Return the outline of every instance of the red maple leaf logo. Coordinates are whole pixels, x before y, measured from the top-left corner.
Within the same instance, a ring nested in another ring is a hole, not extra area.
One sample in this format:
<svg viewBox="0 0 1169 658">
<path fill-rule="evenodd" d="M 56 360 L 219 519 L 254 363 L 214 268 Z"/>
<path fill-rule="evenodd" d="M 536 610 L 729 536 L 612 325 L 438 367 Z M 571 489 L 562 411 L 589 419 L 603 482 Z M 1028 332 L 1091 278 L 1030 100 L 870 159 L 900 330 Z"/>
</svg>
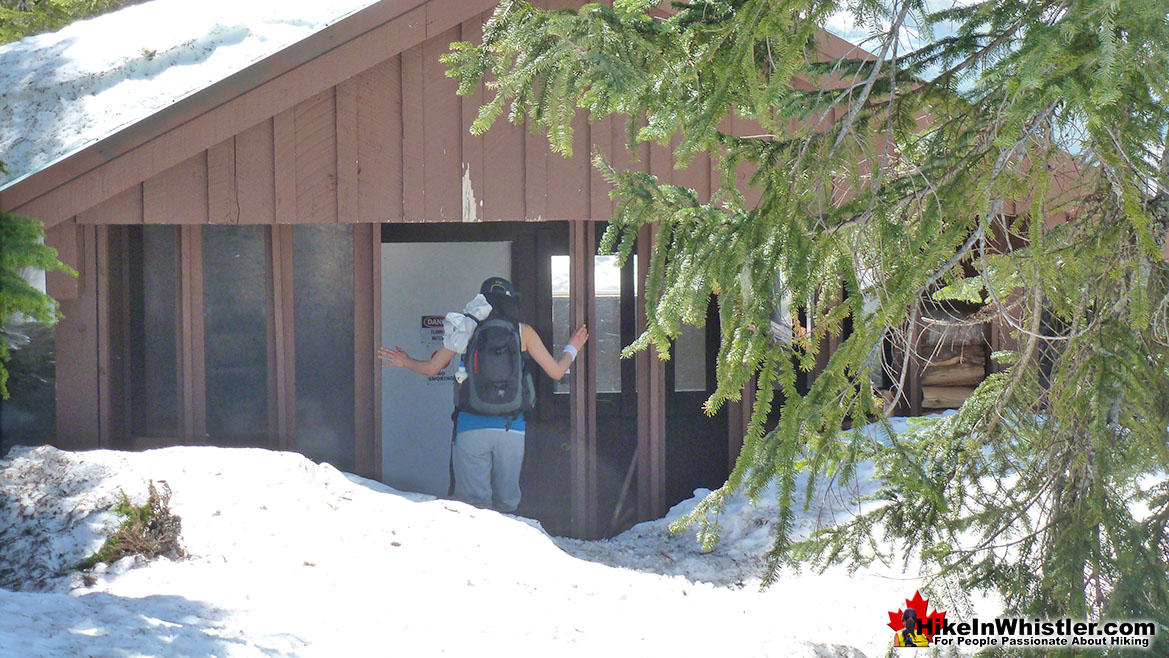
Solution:
<svg viewBox="0 0 1169 658">
<path fill-rule="evenodd" d="M 928 599 L 923 599 L 919 591 L 915 591 L 914 598 L 905 600 L 907 608 L 912 608 L 916 613 L 918 619 L 921 623 L 921 632 L 931 643 L 936 632 L 940 630 L 945 617 L 946 612 L 935 610 L 927 615 Z M 896 632 L 901 631 L 904 627 L 902 615 L 905 609 L 899 609 L 895 612 L 888 612 L 889 620 L 888 626 Z"/>
</svg>

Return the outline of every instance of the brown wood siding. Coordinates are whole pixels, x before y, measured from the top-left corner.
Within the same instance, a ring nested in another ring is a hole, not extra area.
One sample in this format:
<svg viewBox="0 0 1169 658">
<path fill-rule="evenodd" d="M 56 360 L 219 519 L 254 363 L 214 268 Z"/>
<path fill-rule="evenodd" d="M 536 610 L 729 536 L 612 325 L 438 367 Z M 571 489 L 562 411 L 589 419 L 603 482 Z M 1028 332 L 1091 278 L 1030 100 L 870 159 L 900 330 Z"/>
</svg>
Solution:
<svg viewBox="0 0 1169 658">
<path fill-rule="evenodd" d="M 77 222 L 83 224 L 143 224 L 143 187 L 140 183 L 78 215 Z"/>
<path fill-rule="evenodd" d="M 207 180 L 208 222 L 212 224 L 238 224 L 240 212 L 237 189 L 236 160 L 236 139 L 232 137 L 212 147 L 207 154 Z"/>
<path fill-rule="evenodd" d="M 240 224 L 271 224 L 276 221 L 275 204 L 275 184 L 273 120 L 267 119 L 235 136 L 235 173 L 236 197 Z"/>
<path fill-rule="evenodd" d="M 79 275 L 83 275 L 83 265 L 79 248 L 80 240 L 79 233 L 81 229 L 75 222 L 70 221 L 46 230 L 45 241 L 47 245 L 57 250 L 58 259 L 78 271 Z M 46 273 L 46 290 L 49 295 L 60 302 L 76 300 L 79 294 L 79 277 L 74 277 L 58 271 L 52 271 Z"/>
<path fill-rule="evenodd" d="M 485 180 L 485 135 L 472 135 L 469 129 L 461 131 L 461 144 L 463 165 L 460 184 L 461 197 L 461 220 L 466 221 L 475 221 L 483 216 L 486 190 L 483 184 Z M 480 106 L 486 98 L 483 88 L 479 85 L 470 96 L 463 98 L 461 103 L 462 125 L 469 128 L 474 121 Z M 471 18 L 460 26 L 463 41 L 477 42 L 481 39 L 483 23 L 490 14 L 485 12 Z M 479 182 L 479 189 L 475 188 L 473 182 Z"/>
<path fill-rule="evenodd" d="M 426 182 L 423 89 L 424 66 L 422 49 L 414 47 L 401 54 L 402 139 L 402 171 L 403 221 L 421 221 L 424 215 L 424 187 Z"/>
<path fill-rule="evenodd" d="M 402 215 L 402 73 L 400 56 L 394 56 L 356 77 L 357 107 L 356 125 L 358 154 L 357 179 L 357 216 L 353 218 L 342 216 L 343 221 L 383 222 L 400 220 Z"/>
<path fill-rule="evenodd" d="M 146 180 L 143 195 L 144 222 L 148 224 L 202 224 L 207 222 L 208 216 L 207 193 L 208 188 L 206 150 Z"/>
<path fill-rule="evenodd" d="M 425 169 L 423 221 L 461 221 L 462 208 L 461 197 L 462 160 L 461 145 L 462 123 L 461 100 L 456 93 L 458 82 L 445 76 L 445 66 L 438 61 L 439 56 L 448 51 L 450 43 L 460 40 L 460 32 L 457 26 L 422 44 L 423 86 L 423 125 Z"/>
<path fill-rule="evenodd" d="M 349 222 L 357 221 L 358 215 L 357 191 L 359 180 L 357 172 L 358 166 L 357 126 L 358 120 L 357 112 L 358 104 L 356 79 L 350 78 L 335 87 L 335 124 L 337 188 L 337 218 Z"/>
<path fill-rule="evenodd" d="M 293 111 L 294 150 L 293 155 L 295 183 L 296 223 L 318 223 L 337 222 L 337 170 L 336 153 L 337 121 L 334 88 L 330 89 L 296 106 Z"/>
<path fill-rule="evenodd" d="M 98 374 L 98 333 L 96 241 L 96 226 L 78 227 L 77 251 L 80 262 L 81 279 L 76 298 L 61 303 L 62 318 L 55 328 L 57 414 L 57 435 L 54 443 L 58 448 L 70 450 L 97 448 L 100 429 L 93 426 L 99 417 Z"/>
</svg>

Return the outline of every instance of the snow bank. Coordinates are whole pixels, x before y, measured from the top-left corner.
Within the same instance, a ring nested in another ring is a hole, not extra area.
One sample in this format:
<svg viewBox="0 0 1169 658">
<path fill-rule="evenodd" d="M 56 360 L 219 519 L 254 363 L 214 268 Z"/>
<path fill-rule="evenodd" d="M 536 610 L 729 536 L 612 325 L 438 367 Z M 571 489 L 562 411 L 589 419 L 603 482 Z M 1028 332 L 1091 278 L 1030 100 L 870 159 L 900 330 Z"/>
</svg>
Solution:
<svg viewBox="0 0 1169 658">
<path fill-rule="evenodd" d="M 40 169 L 254 63 L 367 6 L 375 0 L 201 0 L 156 0 L 69 25 L 58 32 L 31 37 L 0 47 L 0 158 L 10 173 L 0 175 L 0 186 Z"/>
<path fill-rule="evenodd" d="M 733 650 L 736 655 L 851 658 L 882 655 L 888 642 L 884 611 L 904 596 L 904 585 L 881 583 L 881 604 L 871 610 L 825 607 L 841 593 L 821 591 L 811 600 L 793 598 L 787 589 L 728 588 L 678 577 L 610 566 L 566 554 L 535 523 L 449 501 L 395 491 L 293 454 L 254 449 L 187 447 L 132 453 L 105 451 L 73 453 L 42 447 L 14 449 L 0 465 L 0 566 L 6 580 L 0 592 L 0 654 L 17 656 L 128 655 L 166 656 L 511 655 L 695 655 Z M 107 511 L 123 490 L 135 502 L 144 501 L 149 480 L 166 482 L 172 488 L 171 509 L 182 517 L 184 545 L 191 559 L 135 565 L 131 558 L 88 576 L 55 574 L 92 551 L 101 541 L 100 530 L 114 522 Z M 675 539 L 665 534 L 643 548 L 665 553 Z M 819 605 L 820 615 L 800 613 Z"/>
</svg>

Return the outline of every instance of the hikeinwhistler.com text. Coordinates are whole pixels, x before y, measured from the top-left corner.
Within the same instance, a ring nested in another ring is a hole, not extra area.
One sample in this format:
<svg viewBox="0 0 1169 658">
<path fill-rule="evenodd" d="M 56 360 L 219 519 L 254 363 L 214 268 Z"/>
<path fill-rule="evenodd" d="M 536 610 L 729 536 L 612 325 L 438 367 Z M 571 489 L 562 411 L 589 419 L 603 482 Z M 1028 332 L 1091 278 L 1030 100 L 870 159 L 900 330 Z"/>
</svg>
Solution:
<svg viewBox="0 0 1169 658">
<path fill-rule="evenodd" d="M 1103 649 L 1118 647 L 1149 648 L 1158 631 L 1158 623 L 1151 621 L 1089 621 L 1066 618 L 1053 620 L 1047 619 L 1028 619 L 1017 617 L 1001 617 L 988 622 L 975 618 L 970 621 L 955 622 L 938 620 L 919 621 L 919 625 L 925 633 L 934 632 L 933 643 L 939 646 L 978 647 L 1025 647 L 1038 648 L 1077 647 L 1084 648 L 1095 647 Z"/>
</svg>

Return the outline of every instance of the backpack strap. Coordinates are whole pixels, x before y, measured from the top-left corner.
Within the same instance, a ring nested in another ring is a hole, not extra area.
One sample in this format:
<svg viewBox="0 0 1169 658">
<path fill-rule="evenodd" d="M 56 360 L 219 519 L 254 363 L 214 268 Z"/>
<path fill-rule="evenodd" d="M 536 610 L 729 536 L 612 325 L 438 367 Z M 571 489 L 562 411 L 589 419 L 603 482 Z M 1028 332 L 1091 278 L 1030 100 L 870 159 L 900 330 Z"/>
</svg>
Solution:
<svg viewBox="0 0 1169 658">
<path fill-rule="evenodd" d="M 449 465 L 449 478 L 448 497 L 453 498 L 455 490 L 455 471 L 453 461 L 454 448 L 457 437 L 457 426 L 459 410 L 457 407 L 451 414 L 452 422 L 452 429 Z"/>
</svg>

